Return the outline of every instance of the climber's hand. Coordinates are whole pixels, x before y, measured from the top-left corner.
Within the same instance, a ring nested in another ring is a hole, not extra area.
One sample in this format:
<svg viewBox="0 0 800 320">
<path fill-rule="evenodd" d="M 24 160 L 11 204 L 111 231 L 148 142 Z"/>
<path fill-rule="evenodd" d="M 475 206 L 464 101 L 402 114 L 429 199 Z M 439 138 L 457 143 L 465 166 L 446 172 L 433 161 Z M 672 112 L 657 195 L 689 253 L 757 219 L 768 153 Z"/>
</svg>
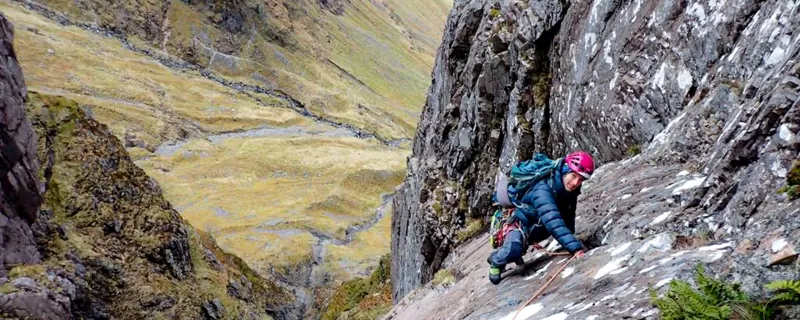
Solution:
<svg viewBox="0 0 800 320">
<path fill-rule="evenodd" d="M 542 246 L 535 242 L 532 245 L 535 250 L 540 250 L 545 249 Z"/>
<path fill-rule="evenodd" d="M 582 258 L 584 255 L 584 251 L 582 250 L 580 250 L 578 251 L 574 254 L 575 259 L 576 258 Z"/>
</svg>

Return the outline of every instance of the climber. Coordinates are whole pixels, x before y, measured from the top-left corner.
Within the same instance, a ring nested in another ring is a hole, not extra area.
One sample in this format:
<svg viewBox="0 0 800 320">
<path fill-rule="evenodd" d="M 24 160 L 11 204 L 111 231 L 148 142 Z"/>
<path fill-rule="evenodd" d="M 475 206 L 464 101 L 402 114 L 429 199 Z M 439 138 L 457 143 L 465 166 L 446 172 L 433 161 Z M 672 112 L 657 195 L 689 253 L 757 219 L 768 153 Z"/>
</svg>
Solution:
<svg viewBox="0 0 800 320">
<path fill-rule="evenodd" d="M 540 154 L 533 159 L 540 162 L 542 157 L 549 165 L 548 170 L 538 176 L 522 194 L 520 201 L 514 201 L 513 213 L 503 226 L 502 245 L 491 253 L 487 260 L 490 265 L 489 280 L 496 285 L 501 281 L 501 275 L 507 263 L 514 262 L 518 265 L 525 263 L 522 259 L 528 244 L 536 244 L 552 235 L 565 250 L 579 258 L 583 256 L 583 245 L 574 235 L 576 203 L 583 182 L 590 178 L 595 168 L 594 159 L 586 152 L 573 152 L 564 158 L 553 161 Z M 505 198 L 504 202 L 508 202 L 506 186 L 502 186 L 494 197 Z"/>
</svg>

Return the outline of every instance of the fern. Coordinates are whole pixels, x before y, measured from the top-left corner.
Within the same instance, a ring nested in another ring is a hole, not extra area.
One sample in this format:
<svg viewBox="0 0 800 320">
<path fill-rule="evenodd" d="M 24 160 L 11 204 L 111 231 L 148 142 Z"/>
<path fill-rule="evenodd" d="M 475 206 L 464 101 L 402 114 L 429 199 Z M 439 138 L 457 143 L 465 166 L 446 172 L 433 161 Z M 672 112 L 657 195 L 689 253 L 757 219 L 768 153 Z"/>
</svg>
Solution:
<svg viewBox="0 0 800 320">
<path fill-rule="evenodd" d="M 779 280 L 771 283 L 766 286 L 767 289 L 776 293 L 768 302 L 772 305 L 787 305 L 800 303 L 800 280 Z"/>
<path fill-rule="evenodd" d="M 771 283 L 766 286 L 767 289 L 771 291 L 792 291 L 796 293 L 796 294 L 800 294 L 800 280 L 779 280 Z"/>
<path fill-rule="evenodd" d="M 660 311 L 663 319 L 668 320 L 728 320 L 735 316 L 736 319 L 747 320 L 765 320 L 773 318 L 774 310 L 771 305 L 751 300 L 738 284 L 729 284 L 706 275 L 703 267 L 699 264 L 695 269 L 695 277 L 696 289 L 686 282 L 675 280 L 670 282 L 668 290 L 663 298 L 658 298 L 655 290 L 651 288 L 651 301 Z M 782 290 L 787 286 L 775 286 Z M 781 299 L 791 298 L 789 295 Z"/>
</svg>

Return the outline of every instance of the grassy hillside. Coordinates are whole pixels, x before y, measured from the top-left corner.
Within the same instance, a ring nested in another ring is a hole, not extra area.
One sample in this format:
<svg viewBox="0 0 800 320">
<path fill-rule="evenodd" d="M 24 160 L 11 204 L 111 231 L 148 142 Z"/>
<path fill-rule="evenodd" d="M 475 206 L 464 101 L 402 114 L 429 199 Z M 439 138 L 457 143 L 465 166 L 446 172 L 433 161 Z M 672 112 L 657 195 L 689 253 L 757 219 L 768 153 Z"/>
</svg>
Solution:
<svg viewBox="0 0 800 320">
<path fill-rule="evenodd" d="M 273 97 L 261 96 L 261 103 L 231 88 L 224 87 L 202 76 L 198 72 L 174 70 L 145 55 L 126 49 L 118 40 L 85 31 L 75 26 L 65 27 L 35 13 L 24 10 L 18 5 L 0 2 L 0 8 L 14 24 L 16 33 L 15 46 L 30 90 L 62 95 L 89 107 L 94 118 L 109 126 L 113 133 L 122 140 L 153 149 L 165 141 L 196 137 L 215 132 L 250 129 L 262 125 L 285 126 L 315 126 L 312 121 L 291 110 L 281 101 Z"/>
<path fill-rule="evenodd" d="M 123 35 L 135 46 L 178 58 L 208 68 L 237 81 L 283 91 L 301 102 L 314 114 L 351 125 L 376 134 L 385 139 L 411 138 L 430 81 L 429 76 L 442 27 L 450 6 L 449 1 L 353 0 L 336 6 L 342 10 L 331 10 L 312 0 L 264 0 L 258 1 L 222 0 L 190 4 L 179 1 L 165 3 L 144 1 L 132 5 L 128 1 L 95 2 L 81 2 L 66 0 L 46 0 L 42 3 L 73 21 L 99 26 Z"/>
<path fill-rule="evenodd" d="M 137 165 L 161 183 L 165 196 L 189 223 L 218 240 L 220 247 L 237 255 L 260 273 L 299 277 L 319 283 L 334 284 L 368 274 L 381 255 L 389 252 L 389 216 L 375 216 L 382 198 L 402 180 L 409 151 L 405 142 L 394 148 L 382 142 L 411 138 L 425 97 L 435 53 L 450 3 L 444 0 L 328 1 L 329 6 L 320 6 L 318 1 L 228 0 L 196 2 L 44 0 L 41 6 L 0 1 L 0 9 L 15 26 L 15 47 L 30 90 L 74 100 L 91 117 L 104 124 L 120 139 Z M 346 235 L 346 230 L 373 220 L 367 229 Z M 374 133 L 379 139 L 357 139 L 358 133 Z"/>
<path fill-rule="evenodd" d="M 222 247 L 265 269 L 269 266 L 292 264 L 310 261 L 312 245 L 318 240 L 307 231 L 312 229 L 343 240 L 346 227 L 369 218 L 380 204 L 380 194 L 391 191 L 404 178 L 404 150 L 350 137 L 334 137 L 298 135 L 288 137 L 232 138 L 215 143 L 204 140 L 193 140 L 168 155 L 143 160 L 137 163 L 162 183 L 167 196 L 186 219 L 215 237 Z"/>
</svg>

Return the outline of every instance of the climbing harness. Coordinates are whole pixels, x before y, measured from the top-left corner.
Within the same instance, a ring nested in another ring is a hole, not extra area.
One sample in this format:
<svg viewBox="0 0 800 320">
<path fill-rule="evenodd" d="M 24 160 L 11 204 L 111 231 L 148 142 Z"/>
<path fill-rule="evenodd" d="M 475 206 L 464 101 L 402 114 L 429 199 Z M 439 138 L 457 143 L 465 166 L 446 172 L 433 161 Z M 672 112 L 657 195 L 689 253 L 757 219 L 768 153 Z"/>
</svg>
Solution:
<svg viewBox="0 0 800 320">
<path fill-rule="evenodd" d="M 568 265 L 576 259 L 576 256 L 572 256 L 571 258 L 558 269 L 556 273 L 554 273 L 542 287 L 534 293 L 534 295 L 521 306 L 517 310 L 512 320 L 515 320 L 518 315 L 521 311 L 523 309 L 536 299 L 550 284 L 566 267 Z M 557 252 L 559 253 L 551 252 L 547 252 L 548 256 L 552 256 L 571 255 L 567 252 Z"/>
<path fill-rule="evenodd" d="M 511 222 L 513 219 L 514 208 L 498 208 L 492 216 L 490 227 L 490 243 L 493 250 L 501 246 L 502 246 L 506 235 L 513 230 L 520 230 L 523 235 L 523 241 L 527 240 L 519 221 L 515 221 Z"/>
</svg>

